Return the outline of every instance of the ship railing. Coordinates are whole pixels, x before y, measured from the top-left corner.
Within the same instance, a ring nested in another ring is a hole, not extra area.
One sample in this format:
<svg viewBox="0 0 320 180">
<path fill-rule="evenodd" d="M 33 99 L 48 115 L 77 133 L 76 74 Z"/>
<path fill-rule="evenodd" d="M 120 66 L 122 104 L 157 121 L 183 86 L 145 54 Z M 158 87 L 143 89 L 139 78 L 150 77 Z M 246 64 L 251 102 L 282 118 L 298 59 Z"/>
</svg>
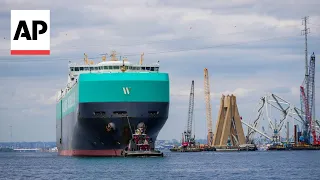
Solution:
<svg viewBox="0 0 320 180">
<path fill-rule="evenodd" d="M 71 89 L 77 82 L 77 80 L 73 81 L 72 81 L 67 84 L 67 88 Z"/>
<path fill-rule="evenodd" d="M 60 90 L 58 93 L 58 96 L 57 101 L 60 101 L 73 87 L 79 82 L 76 80 L 68 83 L 66 88 L 62 91 L 62 94 Z"/>
</svg>

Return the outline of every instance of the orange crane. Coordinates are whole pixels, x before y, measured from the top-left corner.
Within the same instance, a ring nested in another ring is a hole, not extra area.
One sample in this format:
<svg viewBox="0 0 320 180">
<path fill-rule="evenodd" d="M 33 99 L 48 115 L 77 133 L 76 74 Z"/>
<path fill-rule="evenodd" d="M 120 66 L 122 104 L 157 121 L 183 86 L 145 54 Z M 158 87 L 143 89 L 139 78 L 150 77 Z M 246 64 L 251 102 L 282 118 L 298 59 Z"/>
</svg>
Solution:
<svg viewBox="0 0 320 180">
<path fill-rule="evenodd" d="M 213 140 L 212 123 L 211 105 L 210 90 L 210 86 L 209 81 L 208 70 L 206 67 L 204 70 L 204 91 L 205 95 L 206 109 L 206 113 L 207 129 L 208 133 L 207 136 L 207 143 L 210 148 L 213 144 Z"/>
</svg>

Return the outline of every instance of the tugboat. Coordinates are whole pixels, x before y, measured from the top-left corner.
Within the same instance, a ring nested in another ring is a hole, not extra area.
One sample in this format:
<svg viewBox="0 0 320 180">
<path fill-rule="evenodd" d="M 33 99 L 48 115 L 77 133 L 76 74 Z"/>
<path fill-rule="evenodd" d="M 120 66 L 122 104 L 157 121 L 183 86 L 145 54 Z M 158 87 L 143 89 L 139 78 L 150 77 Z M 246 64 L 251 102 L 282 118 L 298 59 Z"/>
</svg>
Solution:
<svg viewBox="0 0 320 180">
<path fill-rule="evenodd" d="M 134 134 L 132 134 L 132 138 L 129 142 L 129 144 L 127 148 L 123 152 L 123 156 L 126 157 L 163 157 L 163 153 L 159 151 L 154 149 L 154 144 L 152 140 L 146 133 L 146 127 L 144 123 L 139 123 L 136 130 Z M 129 117 L 128 120 L 129 122 Z"/>
</svg>

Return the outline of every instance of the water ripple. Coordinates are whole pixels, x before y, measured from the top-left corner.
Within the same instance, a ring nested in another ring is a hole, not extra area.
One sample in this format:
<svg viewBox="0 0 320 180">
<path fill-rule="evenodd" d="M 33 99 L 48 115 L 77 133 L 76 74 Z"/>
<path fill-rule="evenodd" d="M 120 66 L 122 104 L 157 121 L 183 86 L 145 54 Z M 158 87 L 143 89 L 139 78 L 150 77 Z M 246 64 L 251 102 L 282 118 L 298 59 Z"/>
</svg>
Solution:
<svg viewBox="0 0 320 180">
<path fill-rule="evenodd" d="M 319 179 L 320 159 L 320 151 L 292 151 L 290 152 L 211 152 L 189 153 L 166 153 L 164 158 L 90 158 L 68 157 L 61 157 L 54 153 L 0 153 L 0 179 L 63 179 L 133 179 L 137 180 L 148 179 L 195 179 L 200 180 L 211 179 L 221 179 L 225 180 L 232 179 L 242 180 L 257 179 L 261 180 L 266 179 L 281 179 L 285 180 L 292 179 Z"/>
</svg>

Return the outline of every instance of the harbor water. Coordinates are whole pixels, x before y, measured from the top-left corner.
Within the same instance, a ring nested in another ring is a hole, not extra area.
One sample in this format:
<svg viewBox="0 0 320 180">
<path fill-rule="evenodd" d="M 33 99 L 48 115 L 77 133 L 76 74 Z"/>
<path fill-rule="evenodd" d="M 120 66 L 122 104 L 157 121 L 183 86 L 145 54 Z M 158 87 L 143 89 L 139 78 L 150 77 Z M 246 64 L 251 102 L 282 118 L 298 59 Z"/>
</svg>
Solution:
<svg viewBox="0 0 320 180">
<path fill-rule="evenodd" d="M 230 179 L 244 180 L 281 179 L 285 180 L 292 179 L 298 180 L 303 179 L 315 180 L 320 178 L 320 151 L 277 151 L 269 152 L 265 151 L 247 152 L 199 152 L 187 153 L 169 152 L 165 151 L 165 157 L 161 158 L 105 158 L 71 157 L 65 157 L 59 156 L 55 153 L 11 153 L 4 152 L 0 154 L 0 179 L 104 179 L 133 179 L 137 180 L 144 179 L 221 179 L 225 180 Z"/>
</svg>

